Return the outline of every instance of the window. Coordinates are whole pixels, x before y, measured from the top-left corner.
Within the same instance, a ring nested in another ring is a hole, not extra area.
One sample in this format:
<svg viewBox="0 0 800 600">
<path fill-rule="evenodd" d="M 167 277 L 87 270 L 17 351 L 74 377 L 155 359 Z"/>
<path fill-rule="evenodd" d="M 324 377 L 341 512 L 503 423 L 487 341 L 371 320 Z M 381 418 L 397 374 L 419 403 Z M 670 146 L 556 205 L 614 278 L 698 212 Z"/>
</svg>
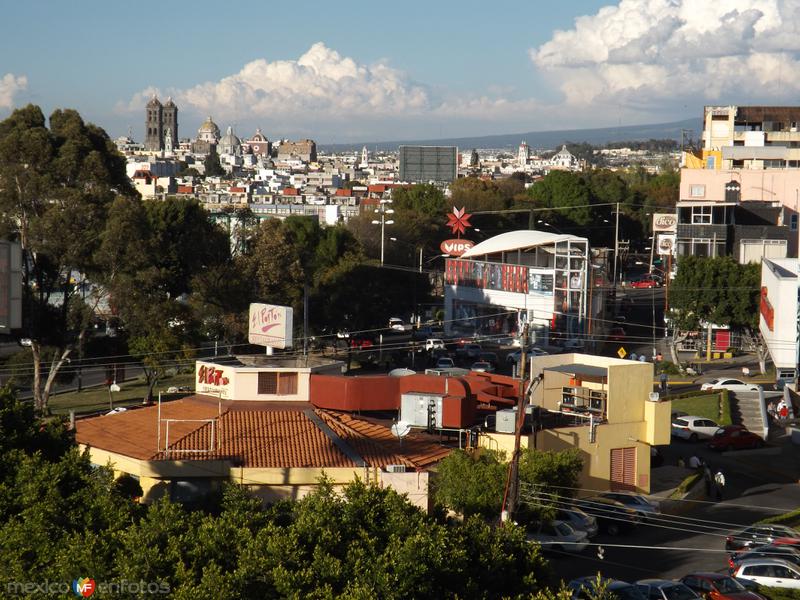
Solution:
<svg viewBox="0 0 800 600">
<path fill-rule="evenodd" d="M 791 230 L 796 231 L 798 227 L 798 214 L 794 214 L 790 216 L 790 226 Z"/>
<path fill-rule="evenodd" d="M 297 373 L 262 372 L 258 374 L 258 395 L 292 395 L 297 393 Z"/>
<path fill-rule="evenodd" d="M 716 157 L 712 155 L 713 156 L 708 156 L 706 159 L 706 169 L 710 169 L 711 170 L 715 169 L 716 161 Z"/>
<path fill-rule="evenodd" d="M 619 448 L 611 450 L 611 484 L 612 490 L 635 490 L 636 460 L 636 448 L 630 447 L 628 448 Z"/>
<path fill-rule="evenodd" d="M 712 224 L 712 206 L 696 206 L 692 208 L 692 224 Z"/>
<path fill-rule="evenodd" d="M 705 185 L 695 184 L 690 186 L 690 197 L 701 198 L 705 196 Z"/>
</svg>

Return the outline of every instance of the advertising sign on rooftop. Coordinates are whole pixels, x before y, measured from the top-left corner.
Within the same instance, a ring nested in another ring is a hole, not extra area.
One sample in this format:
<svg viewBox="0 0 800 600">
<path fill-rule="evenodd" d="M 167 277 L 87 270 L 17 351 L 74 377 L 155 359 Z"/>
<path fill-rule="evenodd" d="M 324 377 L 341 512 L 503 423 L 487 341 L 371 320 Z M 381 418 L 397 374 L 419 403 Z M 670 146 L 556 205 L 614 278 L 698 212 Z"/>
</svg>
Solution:
<svg viewBox="0 0 800 600">
<path fill-rule="evenodd" d="M 289 307 L 256 303 L 251 303 L 249 314 L 249 330 L 248 341 L 252 344 L 282 349 L 292 347 L 293 341 L 293 309 Z"/>
</svg>

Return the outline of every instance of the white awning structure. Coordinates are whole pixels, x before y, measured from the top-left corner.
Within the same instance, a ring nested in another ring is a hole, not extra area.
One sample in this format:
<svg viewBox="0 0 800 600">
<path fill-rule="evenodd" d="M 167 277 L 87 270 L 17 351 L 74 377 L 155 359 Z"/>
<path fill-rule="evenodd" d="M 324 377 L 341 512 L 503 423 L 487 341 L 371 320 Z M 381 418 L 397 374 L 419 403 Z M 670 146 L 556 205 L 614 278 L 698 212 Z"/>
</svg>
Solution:
<svg viewBox="0 0 800 600">
<path fill-rule="evenodd" d="M 504 233 L 493 237 L 478 244 L 465 252 L 460 258 L 472 258 L 485 255 L 526 249 L 540 246 L 549 245 L 564 241 L 586 241 L 586 238 L 565 234 L 561 234 L 537 230 L 518 230 Z"/>
</svg>

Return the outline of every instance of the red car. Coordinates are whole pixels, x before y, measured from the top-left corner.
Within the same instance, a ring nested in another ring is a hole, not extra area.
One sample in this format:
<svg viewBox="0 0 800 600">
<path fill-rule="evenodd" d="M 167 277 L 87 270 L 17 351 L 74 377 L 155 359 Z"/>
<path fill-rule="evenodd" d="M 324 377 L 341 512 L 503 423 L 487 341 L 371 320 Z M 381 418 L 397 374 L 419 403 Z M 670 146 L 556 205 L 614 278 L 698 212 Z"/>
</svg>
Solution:
<svg viewBox="0 0 800 600">
<path fill-rule="evenodd" d="M 716 450 L 753 449 L 762 447 L 764 444 L 764 440 L 756 434 L 751 432 L 741 425 L 728 425 L 719 428 L 712 437 L 708 445 L 710 449 Z"/>
<path fill-rule="evenodd" d="M 651 275 L 647 275 L 639 279 L 631 282 L 630 287 L 638 289 L 641 288 L 653 288 L 660 287 L 661 281 L 657 278 Z"/>
<path fill-rule="evenodd" d="M 706 572 L 692 573 L 682 578 L 681 582 L 702 597 L 712 600 L 763 600 L 763 597 L 756 593 L 747 590 L 737 581 L 731 577 L 720 573 Z"/>
</svg>

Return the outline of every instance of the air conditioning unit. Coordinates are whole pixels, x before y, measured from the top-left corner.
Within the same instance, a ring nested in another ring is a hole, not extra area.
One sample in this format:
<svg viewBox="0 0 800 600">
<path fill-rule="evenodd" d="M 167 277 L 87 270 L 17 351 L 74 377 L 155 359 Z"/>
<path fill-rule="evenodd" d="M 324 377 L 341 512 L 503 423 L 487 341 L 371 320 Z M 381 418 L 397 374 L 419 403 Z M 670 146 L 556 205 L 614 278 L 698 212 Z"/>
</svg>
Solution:
<svg viewBox="0 0 800 600">
<path fill-rule="evenodd" d="M 398 464 L 386 465 L 386 472 L 391 473 L 406 473 L 407 469 L 406 465 Z"/>
</svg>

